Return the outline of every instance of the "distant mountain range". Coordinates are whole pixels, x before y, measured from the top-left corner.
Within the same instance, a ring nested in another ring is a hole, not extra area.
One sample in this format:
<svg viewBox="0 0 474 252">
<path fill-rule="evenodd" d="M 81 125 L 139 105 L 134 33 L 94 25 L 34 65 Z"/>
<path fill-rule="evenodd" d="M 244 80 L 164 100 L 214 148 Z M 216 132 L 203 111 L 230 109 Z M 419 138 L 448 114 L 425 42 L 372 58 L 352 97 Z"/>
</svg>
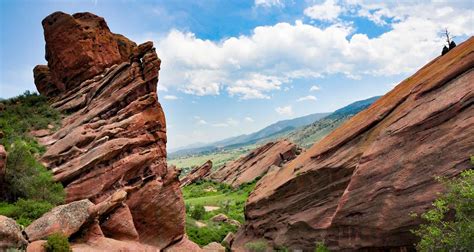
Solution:
<svg viewBox="0 0 474 252">
<path fill-rule="evenodd" d="M 253 144 L 261 144 L 272 140 L 286 138 L 303 147 L 307 147 L 323 137 L 346 120 L 369 106 L 381 96 L 377 96 L 368 99 L 355 102 L 348 105 L 332 113 L 316 113 L 305 116 L 287 120 L 279 121 L 268 126 L 254 133 L 241 135 L 225 139 L 209 144 L 195 144 L 179 149 L 170 151 L 169 158 L 172 159 L 178 157 L 190 155 L 196 155 L 214 152 L 220 150 L 237 148 Z"/>
</svg>

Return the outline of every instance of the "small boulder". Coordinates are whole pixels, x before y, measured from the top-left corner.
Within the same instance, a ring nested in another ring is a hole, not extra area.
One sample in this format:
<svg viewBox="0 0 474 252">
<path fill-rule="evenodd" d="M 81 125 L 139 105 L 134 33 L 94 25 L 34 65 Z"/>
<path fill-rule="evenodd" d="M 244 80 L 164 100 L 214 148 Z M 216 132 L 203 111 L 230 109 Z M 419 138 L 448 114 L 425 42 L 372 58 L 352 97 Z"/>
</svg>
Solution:
<svg viewBox="0 0 474 252">
<path fill-rule="evenodd" d="M 227 248 L 230 249 L 235 238 L 235 234 L 233 232 L 229 232 L 225 237 L 222 242 L 222 245 Z"/>
<path fill-rule="evenodd" d="M 0 215 L 0 252 L 11 248 L 16 249 L 24 249 L 28 243 L 26 239 L 23 237 L 20 226 L 16 222 L 16 221 L 10 218 Z"/>
<path fill-rule="evenodd" d="M 220 213 L 221 214 L 218 214 L 212 217 L 211 220 L 214 222 L 226 222 L 230 219 L 224 214 Z"/>
<path fill-rule="evenodd" d="M 216 242 L 213 242 L 203 247 L 202 250 L 206 252 L 224 252 L 226 251 L 225 247 L 224 247 L 220 244 Z"/>
<path fill-rule="evenodd" d="M 86 199 L 73 202 L 67 204 L 58 206 L 52 209 L 52 210 L 30 224 L 25 230 L 29 241 L 34 241 L 47 238 L 50 235 L 54 233 L 61 233 L 68 237 L 79 230 L 84 223 L 89 219 L 90 215 L 88 209 L 95 204 Z"/>
<path fill-rule="evenodd" d="M 46 252 L 46 251 L 45 247 L 44 247 L 47 242 L 46 240 L 37 240 L 39 241 L 35 241 L 29 244 L 26 250 L 26 252 Z"/>
<path fill-rule="evenodd" d="M 199 252 L 203 251 L 198 245 L 188 239 L 186 235 L 180 240 L 180 241 L 164 249 L 164 252 L 179 252 L 183 251 L 192 252 Z"/>
</svg>

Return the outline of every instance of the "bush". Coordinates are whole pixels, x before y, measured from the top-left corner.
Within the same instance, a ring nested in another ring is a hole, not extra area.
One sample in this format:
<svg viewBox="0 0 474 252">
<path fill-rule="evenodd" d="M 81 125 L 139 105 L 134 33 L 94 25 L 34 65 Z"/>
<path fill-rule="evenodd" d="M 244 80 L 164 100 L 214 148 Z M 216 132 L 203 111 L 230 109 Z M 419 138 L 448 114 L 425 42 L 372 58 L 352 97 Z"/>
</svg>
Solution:
<svg viewBox="0 0 474 252">
<path fill-rule="evenodd" d="M 0 139 L 0 144 L 4 145 L 8 155 L 6 170 L 5 179 L 0 186 L 0 201 L 14 202 L 20 198 L 28 199 L 32 199 L 36 201 L 46 201 L 52 204 L 57 204 L 62 202 L 64 197 L 64 192 L 60 183 L 54 183 L 51 173 L 42 165 L 36 160 L 46 149 L 37 143 L 34 138 L 29 136 L 29 132 L 36 129 L 47 128 L 49 125 L 58 126 L 61 117 L 59 113 L 48 105 L 46 98 L 35 93 L 31 93 L 28 91 L 21 95 L 11 99 L 0 101 L 3 105 L 4 109 L 0 114 L 0 129 L 4 132 L 4 137 Z"/>
<path fill-rule="evenodd" d="M 21 198 L 31 199 L 37 201 L 45 201 L 55 205 L 63 202 L 65 194 L 62 185 L 54 182 L 51 172 L 39 163 L 33 155 L 38 151 L 26 142 L 21 140 L 16 140 L 10 148 L 8 155 L 5 178 L 6 184 L 7 199 L 14 200 Z"/>
<path fill-rule="evenodd" d="M 200 220 L 202 219 L 206 212 L 204 206 L 202 205 L 195 205 L 191 213 L 191 216 L 193 219 Z"/>
<path fill-rule="evenodd" d="M 267 250 L 268 246 L 266 242 L 261 240 L 259 241 L 249 242 L 245 244 L 245 248 L 252 252 L 264 252 Z"/>
<path fill-rule="evenodd" d="M 20 199 L 15 204 L 9 204 L 5 202 L 0 202 L 0 215 L 2 215 L 15 219 L 20 225 L 27 226 L 33 221 L 52 209 L 53 205 L 48 202 L 29 200 Z"/>
<path fill-rule="evenodd" d="M 325 246 L 324 242 L 317 242 L 316 245 L 314 252 L 330 252 L 328 248 Z"/>
<path fill-rule="evenodd" d="M 466 170 L 457 178 L 450 180 L 443 178 L 438 178 L 447 188 L 447 192 L 432 203 L 434 208 L 422 214 L 421 217 L 426 223 L 419 226 L 418 229 L 411 231 L 421 239 L 416 246 L 417 250 L 422 251 L 472 251 L 474 248 L 474 170 Z M 418 215 L 412 214 L 416 217 Z"/>
<path fill-rule="evenodd" d="M 72 251 L 72 250 L 68 241 L 67 237 L 61 234 L 57 233 L 52 235 L 48 237 L 47 241 L 44 247 L 47 252 L 68 252 Z"/>
</svg>

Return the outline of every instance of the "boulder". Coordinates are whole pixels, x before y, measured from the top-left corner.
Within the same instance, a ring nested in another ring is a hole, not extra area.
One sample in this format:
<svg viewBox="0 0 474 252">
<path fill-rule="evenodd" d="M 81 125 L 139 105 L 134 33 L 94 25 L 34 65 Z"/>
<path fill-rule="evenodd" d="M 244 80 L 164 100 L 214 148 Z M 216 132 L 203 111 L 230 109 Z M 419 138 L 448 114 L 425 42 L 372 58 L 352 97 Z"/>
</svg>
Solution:
<svg viewBox="0 0 474 252">
<path fill-rule="evenodd" d="M 226 251 L 225 247 L 220 244 L 216 242 L 213 242 L 207 245 L 202 248 L 202 251 L 207 252 L 226 252 Z"/>
<path fill-rule="evenodd" d="M 29 244 L 28 245 L 26 251 L 27 252 L 46 252 L 45 246 L 47 242 L 46 240 L 38 240 L 33 242 Z"/>
<path fill-rule="evenodd" d="M 112 239 L 105 237 L 100 237 L 96 239 L 91 240 L 86 243 L 74 243 L 70 246 L 74 252 L 101 252 L 105 251 L 110 252 L 136 251 L 145 252 L 157 252 L 161 251 L 158 248 L 143 244 L 136 241 L 123 241 Z"/>
<path fill-rule="evenodd" d="M 10 218 L 0 215 L 0 250 L 2 251 L 10 249 L 25 249 L 28 243 L 27 240 L 23 237 L 21 228 L 16 222 L 16 221 Z"/>
<path fill-rule="evenodd" d="M 213 161 L 209 160 L 202 165 L 201 166 L 194 169 L 184 177 L 180 179 L 181 187 L 183 187 L 193 183 L 198 180 L 203 179 L 210 174 L 212 167 L 212 162 Z"/>
<path fill-rule="evenodd" d="M 95 205 L 85 198 L 84 200 L 73 202 L 55 207 L 52 210 L 33 222 L 25 229 L 28 239 L 30 242 L 42 239 L 46 239 L 49 235 L 56 233 L 61 233 L 68 237 L 78 231 L 79 231 L 82 226 L 90 217 L 89 208 Z"/>
<path fill-rule="evenodd" d="M 134 224 L 132 215 L 127 205 L 123 205 L 112 213 L 104 220 L 103 220 L 101 224 L 101 228 L 105 235 L 107 237 L 119 240 L 138 240 L 139 236 Z"/>
<path fill-rule="evenodd" d="M 444 56 L 436 58 L 375 102 L 368 108 L 354 116 L 298 157 L 277 171 L 262 177 L 249 197 L 245 207 L 246 224 L 239 231 L 232 246 L 236 250 L 244 248 L 247 241 L 265 238 L 274 247 L 283 246 L 296 250 L 313 251 L 315 242 L 324 240 L 330 251 L 351 251 L 414 250 L 413 245 L 418 239 L 409 231 L 421 223 L 420 218 L 413 218 L 410 213 L 421 213 L 432 207 L 432 203 L 445 188 L 435 178 L 440 175 L 449 178 L 457 176 L 464 170 L 470 169 L 469 156 L 474 148 L 474 88 L 474 36 L 457 46 Z"/>
<path fill-rule="evenodd" d="M 168 247 L 163 250 L 165 252 L 184 252 L 182 251 L 191 252 L 201 252 L 203 251 L 198 245 L 191 241 L 185 236 L 182 239 Z"/>
<path fill-rule="evenodd" d="M 227 164 L 207 177 L 212 180 L 232 185 L 234 188 L 244 183 L 250 182 L 264 175 L 273 166 L 280 166 L 296 157 L 301 151 L 296 145 L 286 140 L 282 140 L 275 142 L 270 142 L 254 150 L 245 156 Z"/>
<path fill-rule="evenodd" d="M 235 238 L 235 234 L 231 232 L 229 232 L 225 237 L 222 242 L 221 244 L 226 248 L 230 249 Z"/>
<path fill-rule="evenodd" d="M 214 222 L 227 222 L 229 219 L 225 214 L 221 213 L 219 214 L 218 214 L 212 217 L 211 220 Z"/>
</svg>

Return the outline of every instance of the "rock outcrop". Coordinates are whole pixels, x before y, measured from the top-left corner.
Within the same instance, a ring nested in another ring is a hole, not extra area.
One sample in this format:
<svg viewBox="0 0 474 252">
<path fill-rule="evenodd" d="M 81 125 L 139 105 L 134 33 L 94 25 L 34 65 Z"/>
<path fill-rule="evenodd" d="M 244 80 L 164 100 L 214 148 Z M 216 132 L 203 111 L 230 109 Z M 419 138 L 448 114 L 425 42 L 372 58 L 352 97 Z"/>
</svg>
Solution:
<svg viewBox="0 0 474 252">
<path fill-rule="evenodd" d="M 420 224 L 420 220 L 410 216 L 410 212 L 421 213 L 430 208 L 432 202 L 444 188 L 435 180 L 435 176 L 454 177 L 464 170 L 470 168 L 469 157 L 474 149 L 474 36 L 445 55 L 438 57 L 396 87 L 369 107 L 352 118 L 280 170 L 271 172 L 261 179 L 249 198 L 245 210 L 246 222 L 244 228 L 240 230 L 233 244 L 233 248 L 242 248 L 246 242 L 257 239 L 265 239 L 273 245 L 312 251 L 316 241 L 324 241 L 331 251 L 377 250 L 388 249 L 411 249 L 416 239 L 409 230 Z"/>
<path fill-rule="evenodd" d="M 184 236 L 185 210 L 177 171 L 166 164 L 166 128 L 165 117 L 157 96 L 158 74 L 161 62 L 156 53 L 151 41 L 138 46 L 123 36 L 111 33 L 103 18 L 90 13 L 78 13 L 71 16 L 57 11 L 43 20 L 48 66 L 37 66 L 34 71 L 36 85 L 39 92 L 49 97 L 53 107 L 65 113 L 61 129 L 50 134 L 41 134 L 37 140 L 48 148 L 40 160 L 53 172 L 55 180 L 63 184 L 67 193 L 66 202 L 71 202 L 88 199 L 97 207 L 98 217 L 97 233 L 104 234 L 98 237 L 109 245 L 126 246 L 116 239 L 132 240 L 139 244 L 147 244 L 156 249 L 162 249 L 179 241 Z M 117 206 L 110 202 L 112 195 L 121 190 L 127 191 Z M 112 205 L 100 204 L 105 201 Z M 96 244 L 93 248 L 103 248 Z"/>
<path fill-rule="evenodd" d="M 184 177 L 180 179 L 181 187 L 183 187 L 193 183 L 198 180 L 203 179 L 210 174 L 212 167 L 212 162 L 213 161 L 209 160 L 202 165 L 194 169 Z"/>
<path fill-rule="evenodd" d="M 26 240 L 23 236 L 20 226 L 16 222 L 16 221 L 10 218 L 0 215 L 0 251 L 6 251 L 9 249 L 25 249 L 27 244 Z"/>
<path fill-rule="evenodd" d="M 38 240 L 45 239 L 49 236 L 56 233 L 60 233 L 67 237 L 79 231 L 84 224 L 90 217 L 89 208 L 94 205 L 87 199 L 78 201 L 63 205 L 58 206 L 52 209 L 52 210 L 30 224 L 25 230 L 25 232 L 30 242 Z"/>
<path fill-rule="evenodd" d="M 245 156 L 227 164 L 209 176 L 210 179 L 216 181 L 226 183 L 236 187 L 244 183 L 250 182 L 257 178 L 262 176 L 273 166 L 280 166 L 296 157 L 301 151 L 296 145 L 286 140 L 282 140 L 275 142 L 270 142 L 254 150 Z"/>
</svg>

